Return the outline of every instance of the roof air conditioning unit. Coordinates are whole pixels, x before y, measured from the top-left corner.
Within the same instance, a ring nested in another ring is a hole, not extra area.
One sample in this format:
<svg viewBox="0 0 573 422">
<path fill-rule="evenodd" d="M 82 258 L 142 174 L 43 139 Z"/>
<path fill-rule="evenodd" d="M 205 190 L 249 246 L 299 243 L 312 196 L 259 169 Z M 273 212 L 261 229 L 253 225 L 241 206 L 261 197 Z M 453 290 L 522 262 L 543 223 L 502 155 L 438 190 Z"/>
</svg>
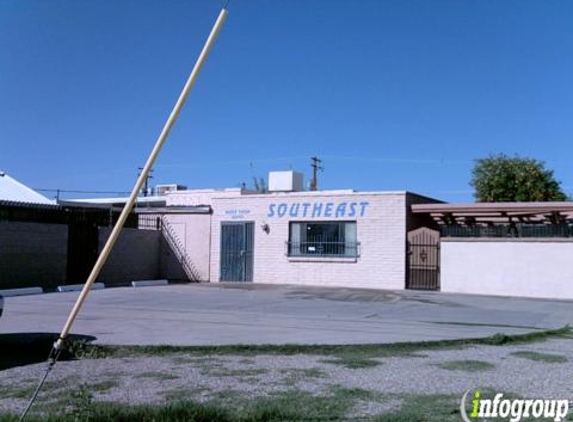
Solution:
<svg viewBox="0 0 573 422">
<path fill-rule="evenodd" d="M 269 173 L 269 177 L 268 186 L 269 192 L 298 192 L 304 190 L 303 180 L 304 176 L 303 173 L 296 172 L 292 171 L 275 171 Z"/>
<path fill-rule="evenodd" d="M 175 184 L 166 184 L 162 185 L 157 185 L 155 188 L 155 195 L 158 196 L 165 196 L 167 193 L 177 191 L 186 190 L 186 187 L 181 185 Z"/>
</svg>

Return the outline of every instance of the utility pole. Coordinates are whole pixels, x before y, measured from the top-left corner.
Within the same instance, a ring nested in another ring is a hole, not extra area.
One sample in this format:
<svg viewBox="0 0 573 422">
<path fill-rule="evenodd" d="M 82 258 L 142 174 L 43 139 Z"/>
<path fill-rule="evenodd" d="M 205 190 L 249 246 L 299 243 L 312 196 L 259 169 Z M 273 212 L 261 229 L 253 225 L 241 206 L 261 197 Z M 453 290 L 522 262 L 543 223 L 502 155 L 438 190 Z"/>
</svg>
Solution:
<svg viewBox="0 0 573 422">
<path fill-rule="evenodd" d="M 313 175 L 310 187 L 311 192 L 312 191 L 317 191 L 318 189 L 318 170 L 319 170 L 323 171 L 325 167 L 321 166 L 322 160 L 315 156 L 311 158 L 311 166 L 313 170 Z"/>
<path fill-rule="evenodd" d="M 146 176 L 144 183 L 143 192 L 143 196 L 146 197 L 148 196 L 148 189 L 149 179 L 150 179 L 154 178 L 152 174 L 154 170 L 152 169 L 151 168 L 149 172 Z M 138 174 L 138 178 L 141 174 L 142 169 L 143 171 L 143 167 L 139 167 L 140 172 Z"/>
</svg>

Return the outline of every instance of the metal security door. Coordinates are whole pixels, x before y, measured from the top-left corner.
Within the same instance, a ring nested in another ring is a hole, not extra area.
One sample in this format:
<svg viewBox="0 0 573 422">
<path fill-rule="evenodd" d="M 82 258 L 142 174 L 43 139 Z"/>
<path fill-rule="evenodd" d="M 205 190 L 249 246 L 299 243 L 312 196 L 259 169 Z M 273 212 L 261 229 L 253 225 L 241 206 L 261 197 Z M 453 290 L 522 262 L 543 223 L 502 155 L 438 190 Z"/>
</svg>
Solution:
<svg viewBox="0 0 573 422">
<path fill-rule="evenodd" d="M 221 262 L 220 281 L 235 281 L 239 282 L 252 281 L 253 277 L 253 256 L 254 234 L 254 223 L 250 222 L 246 223 L 222 223 L 221 230 Z"/>
<path fill-rule="evenodd" d="M 423 290 L 439 290 L 440 286 L 440 235 L 438 231 L 433 230 L 426 228 L 421 228 L 408 233 L 408 276 L 406 286 L 407 289 Z"/>
</svg>

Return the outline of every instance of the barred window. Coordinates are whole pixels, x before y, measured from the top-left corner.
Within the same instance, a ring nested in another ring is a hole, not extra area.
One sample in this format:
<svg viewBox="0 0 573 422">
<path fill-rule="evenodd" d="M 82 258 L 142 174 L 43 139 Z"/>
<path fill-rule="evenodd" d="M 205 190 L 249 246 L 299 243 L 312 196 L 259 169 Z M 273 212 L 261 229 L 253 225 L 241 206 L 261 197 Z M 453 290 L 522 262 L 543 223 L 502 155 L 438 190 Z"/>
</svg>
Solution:
<svg viewBox="0 0 573 422">
<path fill-rule="evenodd" d="M 356 229 L 356 222 L 332 222 L 291 222 L 288 245 L 288 256 L 310 256 L 355 257 L 359 256 Z"/>
</svg>

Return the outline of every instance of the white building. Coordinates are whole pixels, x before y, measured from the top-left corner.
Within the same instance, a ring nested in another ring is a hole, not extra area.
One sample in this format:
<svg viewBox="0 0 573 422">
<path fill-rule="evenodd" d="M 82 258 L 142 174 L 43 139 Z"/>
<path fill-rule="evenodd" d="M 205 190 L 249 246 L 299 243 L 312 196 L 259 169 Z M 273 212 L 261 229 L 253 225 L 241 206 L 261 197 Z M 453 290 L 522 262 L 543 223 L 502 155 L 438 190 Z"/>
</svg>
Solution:
<svg viewBox="0 0 573 422">
<path fill-rule="evenodd" d="M 211 214 L 164 215 L 165 224 L 182 239 L 186 250 L 202 281 L 245 281 L 259 283 L 283 283 L 389 289 L 403 289 L 406 283 L 407 263 L 407 232 L 418 227 L 428 219 L 414 216 L 408 211 L 411 205 L 417 203 L 435 203 L 439 201 L 407 192 L 357 192 L 350 190 L 319 191 L 313 192 L 301 191 L 302 183 L 296 173 L 282 171 L 279 178 L 271 174 L 269 186 L 272 192 L 260 194 L 240 189 L 176 191 L 167 195 L 167 207 L 210 207 Z"/>
</svg>

